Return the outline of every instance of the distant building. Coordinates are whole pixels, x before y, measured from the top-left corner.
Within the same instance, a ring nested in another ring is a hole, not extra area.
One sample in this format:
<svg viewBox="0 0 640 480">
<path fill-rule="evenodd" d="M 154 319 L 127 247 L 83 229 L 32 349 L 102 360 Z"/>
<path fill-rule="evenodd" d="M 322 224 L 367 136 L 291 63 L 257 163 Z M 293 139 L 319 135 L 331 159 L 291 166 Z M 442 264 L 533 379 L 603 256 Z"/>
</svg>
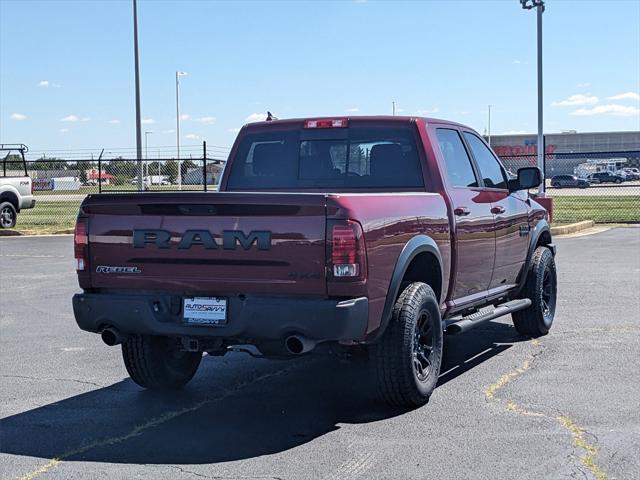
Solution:
<svg viewBox="0 0 640 480">
<path fill-rule="evenodd" d="M 545 135 L 545 150 L 546 172 L 547 177 L 559 174 L 574 174 L 576 167 L 581 164 L 601 160 L 606 161 L 612 159 L 626 159 L 626 165 L 630 167 L 640 167 L 640 131 L 604 132 L 578 133 L 573 130 L 562 133 Z M 519 167 L 536 164 L 537 146 L 537 136 L 532 133 L 522 135 L 491 135 L 491 146 L 509 170 L 515 172 Z"/>
<path fill-rule="evenodd" d="M 219 178 L 224 166 L 223 162 L 215 163 L 218 161 L 212 161 L 211 163 L 207 163 L 206 170 L 207 184 L 211 185 L 219 183 Z M 183 183 L 193 185 L 203 185 L 203 172 L 202 167 L 196 167 L 188 170 L 183 177 Z"/>
<path fill-rule="evenodd" d="M 97 184 L 99 182 L 105 185 L 109 185 L 114 178 L 114 176 L 110 174 L 103 171 L 98 172 L 98 170 L 94 169 L 90 169 L 85 171 L 86 175 L 87 181 L 93 183 Z"/>
</svg>

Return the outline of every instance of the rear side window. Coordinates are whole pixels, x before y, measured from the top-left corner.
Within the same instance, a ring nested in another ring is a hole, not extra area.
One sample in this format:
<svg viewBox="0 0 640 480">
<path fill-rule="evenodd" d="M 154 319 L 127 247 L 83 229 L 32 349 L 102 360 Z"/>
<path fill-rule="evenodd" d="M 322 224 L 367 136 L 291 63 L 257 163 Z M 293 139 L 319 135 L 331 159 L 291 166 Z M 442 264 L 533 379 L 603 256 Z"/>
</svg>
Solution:
<svg viewBox="0 0 640 480">
<path fill-rule="evenodd" d="M 453 186 L 462 187 L 477 187 L 478 183 L 469 157 L 458 132 L 452 129 L 437 129 L 436 131 L 439 147 L 445 160 L 448 179 Z"/>
<path fill-rule="evenodd" d="M 297 129 L 251 134 L 244 137 L 232 164 L 227 187 L 230 190 L 247 189 L 349 188 L 403 188 L 425 190 L 416 141 L 412 127 L 408 125 L 396 127 L 351 126 L 347 128 L 312 130 Z"/>
<path fill-rule="evenodd" d="M 484 182 L 484 187 L 494 188 L 507 189 L 507 183 L 506 176 L 502 167 L 496 158 L 485 144 L 475 135 L 468 132 L 464 132 L 464 136 L 467 141 L 475 159 Z"/>
</svg>

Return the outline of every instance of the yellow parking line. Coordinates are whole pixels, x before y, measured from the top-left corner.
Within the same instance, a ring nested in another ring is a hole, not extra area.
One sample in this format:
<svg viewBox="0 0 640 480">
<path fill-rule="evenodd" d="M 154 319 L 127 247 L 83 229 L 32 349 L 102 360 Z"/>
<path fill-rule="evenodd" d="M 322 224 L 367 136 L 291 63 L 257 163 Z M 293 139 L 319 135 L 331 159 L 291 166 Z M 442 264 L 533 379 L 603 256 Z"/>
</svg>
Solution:
<svg viewBox="0 0 640 480">
<path fill-rule="evenodd" d="M 585 438 L 585 429 L 579 426 L 571 417 L 564 415 L 553 417 L 542 412 L 531 411 L 524 408 L 511 399 L 503 400 L 497 396 L 498 391 L 530 369 L 534 358 L 532 357 L 525 360 L 522 366 L 515 369 L 508 373 L 503 375 L 495 382 L 486 388 L 484 392 L 487 400 L 501 403 L 507 411 L 524 416 L 539 417 L 559 423 L 572 437 L 574 446 L 584 450 L 584 455 L 580 457 L 580 463 L 590 471 L 597 480 L 607 480 L 607 475 L 597 463 L 597 447 L 587 442 Z M 539 339 L 532 339 L 531 343 L 535 346 L 541 346 Z"/>
<path fill-rule="evenodd" d="M 131 430 L 123 435 L 111 437 L 95 441 L 81 446 L 77 448 L 63 453 L 53 458 L 46 464 L 33 471 L 17 478 L 19 480 L 32 480 L 49 471 L 56 467 L 63 461 L 71 457 L 81 454 L 98 447 L 112 445 L 120 443 L 142 434 L 146 430 L 158 426 L 178 417 L 198 410 L 208 404 L 216 402 L 224 399 L 235 393 L 239 390 L 253 383 L 262 381 L 268 378 L 280 375 L 294 368 L 290 367 L 275 372 L 271 372 L 257 377 L 249 381 L 242 382 L 236 385 L 232 388 L 223 392 L 218 396 L 198 402 L 189 407 L 166 412 L 153 418 L 142 424 L 136 426 Z"/>
</svg>

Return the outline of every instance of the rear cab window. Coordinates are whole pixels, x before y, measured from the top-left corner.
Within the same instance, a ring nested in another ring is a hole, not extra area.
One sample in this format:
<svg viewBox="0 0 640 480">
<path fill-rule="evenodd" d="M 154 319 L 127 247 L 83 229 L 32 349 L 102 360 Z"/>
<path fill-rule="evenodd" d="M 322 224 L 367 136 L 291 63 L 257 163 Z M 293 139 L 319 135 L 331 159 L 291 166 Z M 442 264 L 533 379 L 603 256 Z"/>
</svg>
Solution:
<svg viewBox="0 0 640 480">
<path fill-rule="evenodd" d="M 226 190 L 268 190 L 329 189 L 333 191 L 373 188 L 383 189 L 387 188 L 411 191 L 425 191 L 424 181 L 415 125 L 396 122 L 392 125 L 383 125 L 373 122 L 351 121 L 346 128 L 304 128 L 292 123 L 290 128 L 251 130 L 241 139 L 232 162 Z"/>
</svg>

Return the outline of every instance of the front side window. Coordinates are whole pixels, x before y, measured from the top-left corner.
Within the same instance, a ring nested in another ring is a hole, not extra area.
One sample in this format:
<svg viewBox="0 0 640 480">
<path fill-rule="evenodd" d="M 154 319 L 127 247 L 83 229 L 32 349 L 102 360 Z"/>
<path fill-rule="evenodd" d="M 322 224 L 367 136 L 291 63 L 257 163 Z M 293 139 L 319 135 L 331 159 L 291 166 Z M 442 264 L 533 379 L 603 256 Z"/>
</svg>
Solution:
<svg viewBox="0 0 640 480">
<path fill-rule="evenodd" d="M 505 173 L 501 165 L 485 144 L 475 135 L 468 132 L 463 132 L 466 139 L 472 152 L 484 181 L 484 186 L 491 188 L 507 189 L 508 187 Z"/>
<path fill-rule="evenodd" d="M 478 183 L 470 160 L 459 134 L 456 130 L 450 129 L 438 128 L 436 131 L 439 147 L 445 161 L 447 174 L 449 181 L 453 186 L 460 187 L 477 187 Z"/>
</svg>

